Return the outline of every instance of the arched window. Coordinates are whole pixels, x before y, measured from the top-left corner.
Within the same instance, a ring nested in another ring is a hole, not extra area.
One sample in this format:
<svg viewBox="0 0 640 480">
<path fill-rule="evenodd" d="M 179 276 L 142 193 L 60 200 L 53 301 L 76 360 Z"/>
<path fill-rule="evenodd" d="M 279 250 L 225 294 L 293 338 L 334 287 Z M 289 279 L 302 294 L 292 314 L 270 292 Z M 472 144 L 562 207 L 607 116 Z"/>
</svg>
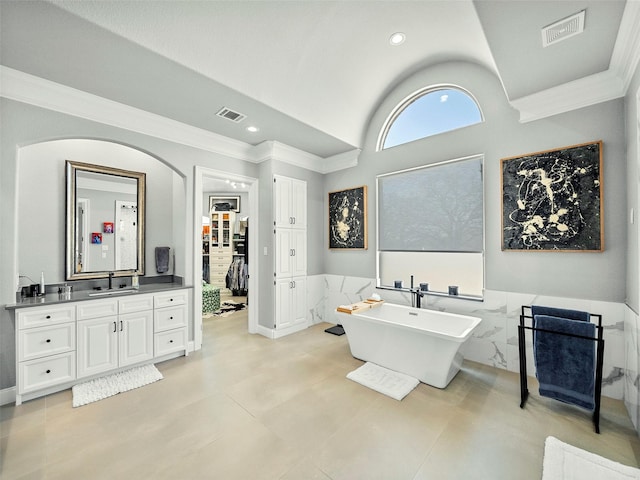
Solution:
<svg viewBox="0 0 640 480">
<path fill-rule="evenodd" d="M 476 101 L 470 93 L 458 87 L 448 85 L 444 86 L 433 86 L 422 89 L 409 96 L 395 108 L 385 123 L 378 140 L 377 151 L 403 144 L 434 135 L 479 123 L 484 120 L 482 113 Z"/>
</svg>

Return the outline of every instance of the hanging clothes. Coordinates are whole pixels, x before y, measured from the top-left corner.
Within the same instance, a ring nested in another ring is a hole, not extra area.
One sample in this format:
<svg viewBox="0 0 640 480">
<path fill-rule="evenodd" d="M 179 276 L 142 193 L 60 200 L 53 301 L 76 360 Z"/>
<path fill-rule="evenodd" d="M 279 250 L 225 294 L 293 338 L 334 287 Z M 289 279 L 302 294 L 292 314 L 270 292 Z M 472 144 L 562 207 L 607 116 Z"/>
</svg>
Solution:
<svg viewBox="0 0 640 480">
<path fill-rule="evenodd" d="M 248 269 L 243 257 L 235 257 L 228 270 L 226 277 L 226 287 L 232 291 L 233 295 L 246 295 L 248 287 Z"/>
</svg>

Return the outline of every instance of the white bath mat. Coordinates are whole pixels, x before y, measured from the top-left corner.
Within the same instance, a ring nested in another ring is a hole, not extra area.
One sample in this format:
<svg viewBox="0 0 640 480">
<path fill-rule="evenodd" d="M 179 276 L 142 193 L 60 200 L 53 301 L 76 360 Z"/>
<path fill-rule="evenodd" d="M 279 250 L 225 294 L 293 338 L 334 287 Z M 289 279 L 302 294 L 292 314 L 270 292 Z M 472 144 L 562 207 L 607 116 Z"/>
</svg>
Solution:
<svg viewBox="0 0 640 480">
<path fill-rule="evenodd" d="M 640 479 L 640 469 L 624 465 L 562 442 L 554 437 L 548 436 L 545 443 L 542 480 L 623 480 Z"/>
<path fill-rule="evenodd" d="M 90 403 L 155 382 L 163 378 L 163 376 L 157 369 L 155 365 L 149 364 L 95 379 L 72 387 L 73 399 L 73 407 L 81 406 Z"/>
<path fill-rule="evenodd" d="M 368 362 L 357 369 L 347 374 L 347 378 L 367 387 L 400 401 L 419 384 L 419 380 L 407 375 L 380 366 L 369 362 Z"/>
</svg>

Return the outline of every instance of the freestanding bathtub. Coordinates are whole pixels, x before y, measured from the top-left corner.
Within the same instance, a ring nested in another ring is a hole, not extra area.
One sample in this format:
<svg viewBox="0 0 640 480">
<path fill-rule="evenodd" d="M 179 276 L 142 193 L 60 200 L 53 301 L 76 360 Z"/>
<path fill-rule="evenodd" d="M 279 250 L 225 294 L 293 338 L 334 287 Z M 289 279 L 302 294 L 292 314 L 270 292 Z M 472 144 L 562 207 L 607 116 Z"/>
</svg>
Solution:
<svg viewBox="0 0 640 480">
<path fill-rule="evenodd" d="M 481 318 L 385 303 L 379 306 L 355 314 L 339 313 L 342 324 L 346 333 L 351 352 L 354 357 L 364 361 L 368 361 L 386 368 L 406 374 L 434 387 L 445 388 L 458 372 L 462 364 L 463 356 L 460 349 L 480 322 Z"/>
</svg>

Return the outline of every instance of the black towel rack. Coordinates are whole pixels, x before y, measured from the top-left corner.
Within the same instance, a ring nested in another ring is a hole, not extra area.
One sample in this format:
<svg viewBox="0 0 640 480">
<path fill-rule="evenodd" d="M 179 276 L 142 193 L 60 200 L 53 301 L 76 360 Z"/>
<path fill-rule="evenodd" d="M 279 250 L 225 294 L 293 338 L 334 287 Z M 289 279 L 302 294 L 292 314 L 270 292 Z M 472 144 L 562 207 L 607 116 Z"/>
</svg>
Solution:
<svg viewBox="0 0 640 480">
<path fill-rule="evenodd" d="M 523 305 L 521 309 L 520 321 L 518 327 L 518 340 L 520 371 L 520 385 L 521 393 L 520 408 L 524 408 L 526 402 L 529 395 L 527 373 L 525 339 L 525 330 L 544 332 L 571 337 L 590 340 L 596 342 L 596 365 L 594 389 L 594 399 L 593 422 L 596 433 L 600 433 L 599 423 L 600 417 L 601 393 L 603 363 L 604 345 L 602 321 L 602 315 L 589 313 L 591 319 L 596 319 L 596 337 L 585 336 L 545 329 L 537 328 L 533 326 L 533 316 L 531 313 L 531 306 Z M 528 318 L 531 322 L 531 326 L 525 325 Z"/>
</svg>

